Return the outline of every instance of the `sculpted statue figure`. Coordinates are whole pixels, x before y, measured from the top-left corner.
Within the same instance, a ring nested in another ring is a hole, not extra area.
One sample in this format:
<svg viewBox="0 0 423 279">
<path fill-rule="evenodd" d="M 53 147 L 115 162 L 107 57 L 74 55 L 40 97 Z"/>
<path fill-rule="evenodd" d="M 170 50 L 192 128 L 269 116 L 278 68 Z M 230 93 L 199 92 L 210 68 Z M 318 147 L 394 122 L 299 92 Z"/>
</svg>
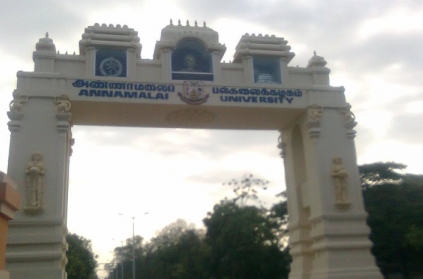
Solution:
<svg viewBox="0 0 423 279">
<path fill-rule="evenodd" d="M 346 194 L 347 186 L 346 180 L 348 176 L 348 174 L 342 164 L 342 159 L 339 157 L 334 157 L 332 163 L 332 168 L 331 175 L 333 179 L 335 188 L 336 202 L 339 203 L 345 203 L 347 202 L 347 198 Z"/>
<path fill-rule="evenodd" d="M 71 107 L 71 105 L 69 97 L 66 95 L 62 95 L 58 98 L 57 98 L 55 103 L 57 107 L 59 113 L 68 113 Z"/>
<path fill-rule="evenodd" d="M 43 177 L 45 173 L 44 164 L 41 162 L 42 158 L 42 154 L 37 152 L 32 154 L 31 160 L 28 164 L 25 172 L 26 174 L 26 209 L 37 209 L 41 208 L 42 197 Z"/>
<path fill-rule="evenodd" d="M 185 68 L 183 68 L 179 71 L 188 72 L 198 72 L 197 68 L 197 64 L 196 59 L 193 55 L 189 54 L 187 54 L 184 58 L 183 63 Z"/>
</svg>

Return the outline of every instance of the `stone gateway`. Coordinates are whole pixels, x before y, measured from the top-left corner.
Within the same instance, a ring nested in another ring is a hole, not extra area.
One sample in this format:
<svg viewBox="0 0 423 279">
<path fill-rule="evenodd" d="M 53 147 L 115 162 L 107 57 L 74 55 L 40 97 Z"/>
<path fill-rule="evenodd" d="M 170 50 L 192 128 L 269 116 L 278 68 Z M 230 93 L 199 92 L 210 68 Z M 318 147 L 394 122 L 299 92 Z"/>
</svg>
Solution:
<svg viewBox="0 0 423 279">
<path fill-rule="evenodd" d="M 79 43 L 79 55 L 59 54 L 48 34 L 37 43 L 33 56 L 35 66 L 33 72 L 18 72 L 17 86 L 10 105 L 8 126 L 11 133 L 8 174 L 18 185 L 18 189 L 24 199 L 22 211 L 17 212 L 15 220 L 11 221 L 6 256 L 6 265 L 12 279 L 65 279 L 68 189 L 70 159 L 73 142 L 71 125 L 103 125 L 114 126 L 225 129 L 277 130 L 281 133 L 278 144 L 285 169 L 289 211 L 290 250 L 293 260 L 289 279 L 376 279 L 382 277 L 370 252 L 371 245 L 359 180 L 354 139 L 355 117 L 345 99 L 344 88 L 331 86 L 325 59 L 314 53 L 305 68 L 289 66 L 294 54 L 285 39 L 271 35 L 242 35 L 235 52 L 233 62 L 225 63 L 221 61 L 227 47 L 219 42 L 218 33 L 206 26 L 171 24 L 162 29 L 160 40 L 156 42 L 153 59 L 142 59 L 140 40 L 136 31 L 126 26 L 98 24 L 86 28 Z"/>
</svg>

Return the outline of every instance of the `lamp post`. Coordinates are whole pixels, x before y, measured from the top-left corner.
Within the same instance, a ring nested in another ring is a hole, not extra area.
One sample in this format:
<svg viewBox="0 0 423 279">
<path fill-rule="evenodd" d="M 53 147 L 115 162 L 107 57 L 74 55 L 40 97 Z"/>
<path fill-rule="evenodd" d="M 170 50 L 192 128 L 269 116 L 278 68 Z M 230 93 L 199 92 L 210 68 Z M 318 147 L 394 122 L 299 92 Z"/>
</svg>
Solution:
<svg viewBox="0 0 423 279">
<path fill-rule="evenodd" d="M 133 228 L 132 235 L 132 278 L 135 279 L 136 274 L 135 267 L 135 235 L 134 231 L 135 221 L 135 216 L 133 216 L 132 219 L 132 230 Z M 144 212 L 143 216 L 144 215 L 146 215 L 150 212 Z M 123 216 L 123 214 L 121 213 L 117 214 Z"/>
<path fill-rule="evenodd" d="M 121 271 L 121 275 L 122 279 L 124 279 L 124 258 L 123 254 L 124 256 L 123 252 L 124 253 L 123 249 L 124 245 L 123 247 L 123 241 L 121 242 L 122 256 Z"/>
<path fill-rule="evenodd" d="M 120 255 L 121 267 L 121 279 L 124 279 L 124 249 L 123 251 L 124 246 L 124 244 L 123 246 L 124 241 L 121 241 L 121 251 Z M 118 270 L 119 263 L 118 261 L 117 264 L 117 268 Z M 112 238 L 113 241 L 116 241 L 116 239 Z M 108 251 L 111 252 L 112 254 L 112 251 Z M 116 259 L 119 260 L 119 258 Z"/>
<path fill-rule="evenodd" d="M 133 227 L 132 225 L 133 230 L 132 241 L 132 271 L 133 279 L 135 279 L 135 250 L 134 233 L 134 221 L 135 217 L 132 217 L 132 223 Z"/>
</svg>

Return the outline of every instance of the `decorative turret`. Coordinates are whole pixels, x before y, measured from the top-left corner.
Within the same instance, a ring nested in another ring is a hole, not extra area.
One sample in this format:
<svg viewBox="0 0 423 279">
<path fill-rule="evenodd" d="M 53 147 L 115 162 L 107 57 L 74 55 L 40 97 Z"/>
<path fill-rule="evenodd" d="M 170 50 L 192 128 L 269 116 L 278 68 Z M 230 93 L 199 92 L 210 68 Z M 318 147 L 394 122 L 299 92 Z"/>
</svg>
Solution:
<svg viewBox="0 0 423 279">
<path fill-rule="evenodd" d="M 54 72 L 54 61 L 56 57 L 56 49 L 52 39 L 49 36 L 48 31 L 44 37 L 39 39 L 39 41 L 36 45 L 36 49 L 33 53 L 34 67 L 35 72 Z"/>
<path fill-rule="evenodd" d="M 94 26 L 90 26 L 85 28 L 85 32 L 82 36 L 82 41 L 81 39 L 79 43 L 80 49 L 80 54 L 85 56 L 87 47 L 106 47 L 116 47 L 130 49 L 134 49 L 137 58 L 140 58 L 142 46 L 139 39 L 138 34 L 134 29 L 130 28 L 126 25 L 122 26 L 118 24 L 116 26 L 103 24 L 100 26 L 97 22 Z"/>
<path fill-rule="evenodd" d="M 324 68 L 327 63 L 323 57 L 317 55 L 316 52 L 317 51 L 314 51 L 314 55 L 312 57 L 308 62 L 307 68 L 313 69 L 318 68 Z"/>
<path fill-rule="evenodd" d="M 241 37 L 240 41 L 236 47 L 236 51 L 234 57 L 234 62 L 241 62 L 243 56 L 257 56 L 278 57 L 282 58 L 287 64 L 296 54 L 288 51 L 292 48 L 287 45 L 287 41 L 283 38 L 272 36 L 259 34 L 257 37 L 255 34 L 250 35 L 247 33 Z"/>
<path fill-rule="evenodd" d="M 317 55 L 315 50 L 314 53 L 312 57 L 309 61 L 307 67 L 308 68 L 312 70 L 314 83 L 316 85 L 330 85 L 329 78 L 330 69 L 326 68 L 325 66 L 327 63 L 323 57 Z"/>
<path fill-rule="evenodd" d="M 180 20 L 178 20 L 178 24 L 174 25 L 172 19 L 169 25 L 162 29 L 160 40 L 156 42 L 154 53 L 154 59 L 159 59 L 162 51 L 166 49 L 173 50 L 182 39 L 191 38 L 199 41 L 204 44 L 205 47 L 208 52 L 217 52 L 220 60 L 226 51 L 226 47 L 219 43 L 219 37 L 217 32 L 206 26 L 205 21 L 202 26 L 198 26 L 197 20 L 192 27 L 187 19 L 185 27 L 182 25 Z"/>
<path fill-rule="evenodd" d="M 48 32 L 47 32 L 44 38 L 40 38 L 38 43 L 36 45 L 36 51 L 43 51 L 55 53 L 56 51 L 56 49 L 52 39 L 50 38 Z"/>
</svg>

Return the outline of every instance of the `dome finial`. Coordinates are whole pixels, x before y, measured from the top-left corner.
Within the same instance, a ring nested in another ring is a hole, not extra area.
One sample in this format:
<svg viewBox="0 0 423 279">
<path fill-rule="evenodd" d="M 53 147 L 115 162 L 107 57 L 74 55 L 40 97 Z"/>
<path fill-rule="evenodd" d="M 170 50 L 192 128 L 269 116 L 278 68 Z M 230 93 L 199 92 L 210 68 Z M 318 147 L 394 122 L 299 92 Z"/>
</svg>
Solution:
<svg viewBox="0 0 423 279">
<path fill-rule="evenodd" d="M 170 19 L 170 25 L 174 26 L 173 25 L 173 21 L 174 20 Z"/>
<path fill-rule="evenodd" d="M 198 27 L 197 21 L 195 19 L 195 27 Z"/>
<path fill-rule="evenodd" d="M 314 56 L 318 55 L 317 54 L 315 50 L 314 52 Z"/>
<path fill-rule="evenodd" d="M 178 22 L 178 26 L 181 26 L 181 22 L 179 18 Z"/>
<path fill-rule="evenodd" d="M 48 38 L 49 37 L 49 33 L 47 32 L 46 31 L 45 37 Z"/>
<path fill-rule="evenodd" d="M 207 27 L 206 24 L 205 20 L 203 23 L 203 27 Z"/>
<path fill-rule="evenodd" d="M 186 21 L 186 26 L 191 26 L 189 24 L 189 20 Z"/>
</svg>

